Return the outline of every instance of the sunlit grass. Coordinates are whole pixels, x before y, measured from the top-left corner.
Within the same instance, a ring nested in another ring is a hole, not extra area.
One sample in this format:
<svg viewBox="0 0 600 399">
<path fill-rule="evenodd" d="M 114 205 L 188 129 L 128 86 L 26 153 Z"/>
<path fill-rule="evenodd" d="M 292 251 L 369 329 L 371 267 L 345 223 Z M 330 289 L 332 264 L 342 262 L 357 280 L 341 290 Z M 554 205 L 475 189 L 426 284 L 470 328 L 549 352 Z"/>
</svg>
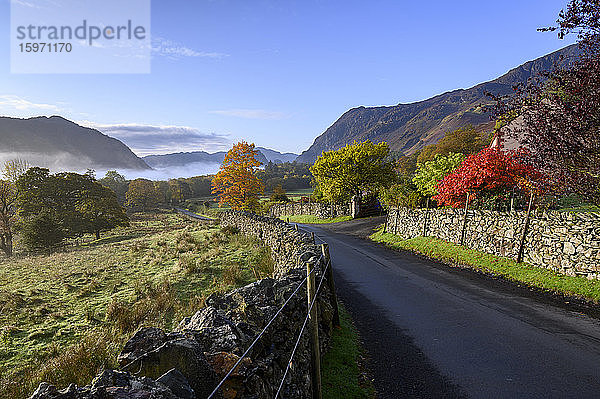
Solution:
<svg viewBox="0 0 600 399">
<path fill-rule="evenodd" d="M 352 324 L 351 319 L 344 307 L 340 305 L 340 321 L 341 327 L 333 331 L 330 351 L 323 356 L 322 367 L 322 388 L 323 398 L 327 399 L 364 398 L 374 398 L 374 388 L 369 380 L 361 377 L 358 362 L 360 354 L 360 347 L 358 335 L 356 330 Z"/>
<path fill-rule="evenodd" d="M 86 384 L 101 366 L 114 367 L 115 356 L 132 333 L 141 326 L 154 326 L 171 329 L 184 317 L 190 315 L 202 306 L 205 298 L 212 292 L 232 289 L 272 273 L 272 263 L 269 250 L 258 243 L 232 230 L 222 230 L 217 226 L 201 225 L 172 214 L 136 216 L 131 227 L 119 230 L 97 241 L 91 241 L 63 252 L 46 255 L 25 256 L 0 260 L 0 398 L 27 398 L 42 380 L 65 387 L 70 382 Z"/>
<path fill-rule="evenodd" d="M 280 219 L 287 221 L 289 217 L 289 223 L 314 224 L 325 224 L 342 222 L 352 220 L 352 216 L 341 216 L 333 218 L 320 218 L 316 216 L 312 215 L 296 215 L 292 216 L 281 216 Z"/>
<path fill-rule="evenodd" d="M 381 228 L 375 233 L 369 237 L 374 241 L 383 243 L 391 248 L 416 252 L 431 258 L 440 260 L 446 263 L 462 265 L 484 272 L 500 276 L 509 280 L 551 292 L 580 297 L 597 302 L 600 300 L 600 280 L 589 280 L 583 277 L 563 275 L 548 269 L 532 266 L 524 263 L 520 264 L 511 259 L 496 256 L 483 252 L 467 248 L 439 239 L 431 237 L 421 237 L 405 240 L 400 237 L 390 233 L 383 233 Z"/>
</svg>

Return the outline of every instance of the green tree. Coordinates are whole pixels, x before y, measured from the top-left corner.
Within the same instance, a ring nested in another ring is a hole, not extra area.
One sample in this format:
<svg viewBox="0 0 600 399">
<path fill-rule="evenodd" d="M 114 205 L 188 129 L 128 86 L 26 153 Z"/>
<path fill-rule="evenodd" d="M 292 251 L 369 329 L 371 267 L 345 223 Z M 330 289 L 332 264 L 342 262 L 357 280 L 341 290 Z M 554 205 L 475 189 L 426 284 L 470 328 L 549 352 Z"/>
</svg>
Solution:
<svg viewBox="0 0 600 399">
<path fill-rule="evenodd" d="M 99 179 L 98 182 L 104 186 L 112 190 L 116 195 L 120 203 L 125 203 L 125 195 L 128 189 L 128 182 L 125 177 L 114 170 L 109 170 L 102 179 Z"/>
<path fill-rule="evenodd" d="M 338 201 L 348 200 L 355 195 L 360 197 L 364 192 L 378 193 L 382 189 L 391 185 L 395 178 L 394 168 L 395 164 L 389 157 L 389 145 L 384 142 L 375 144 L 370 141 L 352 144 L 335 151 L 324 152 L 310 169 L 313 175 L 319 190 L 327 200 Z"/>
<path fill-rule="evenodd" d="M 446 155 L 437 154 L 432 160 L 417 164 L 416 172 L 412 180 L 420 194 L 427 197 L 431 197 L 437 195 L 437 185 L 443 178 L 458 168 L 465 159 L 465 155 L 461 153 L 450 153 Z"/>
<path fill-rule="evenodd" d="M 120 204 L 115 193 L 110 189 L 94 182 L 85 187 L 80 200 L 76 204 L 75 210 L 80 214 L 84 221 L 84 232 L 95 233 L 96 239 L 100 239 L 101 232 L 110 230 L 116 227 L 129 225 L 129 219 L 124 209 Z"/>
<path fill-rule="evenodd" d="M 38 168 L 31 168 L 17 180 L 16 187 L 18 192 L 17 201 L 19 220 L 19 225 L 24 242 L 30 249 L 35 249 L 51 247 L 59 244 L 66 238 L 79 237 L 86 233 L 95 233 L 98 238 L 101 231 L 105 231 L 128 223 L 128 218 L 119 203 L 114 192 L 98 183 L 91 174 L 64 173 L 50 174 L 48 169 Z"/>
<path fill-rule="evenodd" d="M 139 210 L 148 210 L 157 207 L 161 201 L 160 195 L 153 182 L 149 180 L 140 178 L 130 182 L 128 190 L 126 194 L 126 206 L 132 209 Z"/>
</svg>

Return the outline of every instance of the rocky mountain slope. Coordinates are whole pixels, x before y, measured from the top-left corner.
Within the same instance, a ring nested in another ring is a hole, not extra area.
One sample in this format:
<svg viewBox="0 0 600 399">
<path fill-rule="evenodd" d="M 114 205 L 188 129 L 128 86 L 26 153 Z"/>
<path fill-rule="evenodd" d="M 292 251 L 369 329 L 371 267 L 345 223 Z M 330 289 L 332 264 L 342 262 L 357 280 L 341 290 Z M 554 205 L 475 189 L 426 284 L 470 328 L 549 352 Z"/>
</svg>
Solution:
<svg viewBox="0 0 600 399">
<path fill-rule="evenodd" d="M 81 126 L 58 116 L 23 119 L 4 117 L 0 117 L 0 161 L 15 158 L 21 158 L 27 160 L 31 165 L 47 167 L 56 170 L 115 169 L 141 170 L 150 169 L 146 163 L 138 157 L 121 141 L 103 134 L 97 130 Z"/>
<path fill-rule="evenodd" d="M 324 151 L 335 150 L 357 141 L 369 140 L 376 142 L 387 141 L 392 150 L 409 154 L 440 140 L 446 132 L 470 124 L 476 126 L 490 122 L 489 115 L 483 111 L 481 105 L 490 103 L 487 92 L 497 95 L 506 95 L 513 92 L 513 85 L 525 82 L 531 77 L 538 75 L 540 71 L 552 69 L 555 64 L 563 65 L 575 56 L 578 50 L 576 45 L 572 45 L 513 69 L 497 79 L 466 89 L 460 89 L 448 92 L 420 102 L 390 106 L 353 108 L 342 115 L 337 121 L 315 140 L 312 146 L 297 158 L 298 162 L 312 163 Z"/>
</svg>

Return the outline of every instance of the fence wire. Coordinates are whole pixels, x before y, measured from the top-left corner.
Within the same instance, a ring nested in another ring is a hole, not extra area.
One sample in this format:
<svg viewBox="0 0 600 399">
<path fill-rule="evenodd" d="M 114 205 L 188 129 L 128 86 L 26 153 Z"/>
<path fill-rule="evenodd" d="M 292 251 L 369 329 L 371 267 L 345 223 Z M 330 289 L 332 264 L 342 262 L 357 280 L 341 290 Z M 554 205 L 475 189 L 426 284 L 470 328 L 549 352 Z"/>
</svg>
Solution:
<svg viewBox="0 0 600 399">
<path fill-rule="evenodd" d="M 265 333 L 270 326 L 297 293 L 300 289 L 307 281 L 310 276 L 318 269 L 315 266 L 304 278 L 298 285 L 293 292 L 266 325 L 238 360 L 234 365 L 219 383 L 208 397 L 207 399 L 212 399 L 219 390 L 232 373 L 233 373 L 250 351 Z M 322 259 L 324 258 L 322 254 L 317 261 L 317 264 L 320 264 Z M 321 278 L 322 283 L 323 278 Z M 316 294 L 315 297 L 316 300 Z"/>
<path fill-rule="evenodd" d="M 317 299 L 323 282 L 326 275 L 327 270 L 331 264 L 330 260 L 322 271 L 322 275 L 316 290 L 315 295 L 310 304 L 307 315 L 300 330 L 299 334 L 291 354 L 285 371 L 274 399 L 277 399 L 285 383 L 285 380 L 289 371 L 291 367 L 293 358 L 296 352 L 302 337 L 305 328 L 310 317 L 310 314 Z"/>
</svg>

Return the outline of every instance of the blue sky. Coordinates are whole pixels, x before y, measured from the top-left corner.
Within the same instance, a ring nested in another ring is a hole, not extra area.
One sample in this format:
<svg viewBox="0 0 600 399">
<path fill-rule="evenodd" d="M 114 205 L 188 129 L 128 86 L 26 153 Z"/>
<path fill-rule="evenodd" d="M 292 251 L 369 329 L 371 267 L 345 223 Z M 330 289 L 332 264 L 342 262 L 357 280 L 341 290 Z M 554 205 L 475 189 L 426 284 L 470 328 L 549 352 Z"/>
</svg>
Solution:
<svg viewBox="0 0 600 399">
<path fill-rule="evenodd" d="M 0 115 L 22 117 L 57 114 L 98 128 L 104 132 L 122 139 L 139 154 L 200 150 L 215 151 L 227 148 L 241 138 L 279 151 L 301 152 L 345 111 L 356 106 L 388 105 L 418 101 L 449 90 L 468 87 L 498 77 L 513 67 L 573 43 L 558 40 L 555 34 L 537 32 L 535 28 L 552 23 L 568 0 L 426 1 L 210 0 L 158 0 L 152 2 L 152 37 L 153 51 L 151 74 L 127 75 L 62 74 L 22 75 L 10 73 L 10 0 L 0 0 L 0 55 Z M 18 0 L 33 3 L 46 0 Z"/>
</svg>

